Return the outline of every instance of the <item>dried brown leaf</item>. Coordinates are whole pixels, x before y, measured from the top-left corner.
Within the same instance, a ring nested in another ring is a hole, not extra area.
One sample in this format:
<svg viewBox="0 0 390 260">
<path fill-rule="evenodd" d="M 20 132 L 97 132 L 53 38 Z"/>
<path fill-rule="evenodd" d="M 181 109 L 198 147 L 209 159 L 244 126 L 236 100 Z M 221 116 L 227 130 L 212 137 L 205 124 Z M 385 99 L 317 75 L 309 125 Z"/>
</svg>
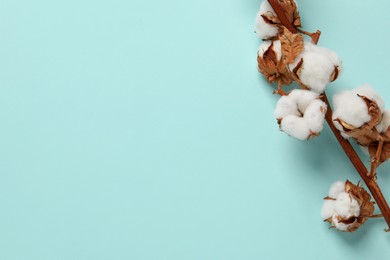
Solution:
<svg viewBox="0 0 390 260">
<path fill-rule="evenodd" d="M 300 53 L 304 50 L 304 39 L 302 35 L 298 34 L 294 34 L 290 32 L 287 28 L 283 27 L 282 29 L 282 33 L 279 37 L 279 38 L 281 42 L 282 58 L 284 62 L 288 64 L 292 64 Z"/>
<path fill-rule="evenodd" d="M 292 79 L 290 78 L 289 74 L 285 65 L 282 61 L 278 60 L 276 53 L 273 48 L 273 42 L 269 47 L 264 53 L 262 57 L 260 56 L 257 57 L 259 71 L 264 75 L 269 82 L 274 82 L 279 83 L 283 85 L 288 85 L 292 83 Z"/>
<path fill-rule="evenodd" d="M 367 217 L 371 217 L 373 215 L 374 209 L 374 205 L 375 203 L 371 201 L 371 196 L 364 188 L 354 184 L 347 180 L 345 185 L 345 189 L 347 193 L 349 193 L 352 197 L 358 201 L 360 208 L 360 214 L 358 222 L 362 224 L 366 221 Z"/>
<path fill-rule="evenodd" d="M 300 17 L 297 5 L 294 0 L 279 0 L 280 5 L 282 6 L 285 11 L 287 17 L 290 23 L 295 27 L 300 27 L 301 25 Z"/>
</svg>

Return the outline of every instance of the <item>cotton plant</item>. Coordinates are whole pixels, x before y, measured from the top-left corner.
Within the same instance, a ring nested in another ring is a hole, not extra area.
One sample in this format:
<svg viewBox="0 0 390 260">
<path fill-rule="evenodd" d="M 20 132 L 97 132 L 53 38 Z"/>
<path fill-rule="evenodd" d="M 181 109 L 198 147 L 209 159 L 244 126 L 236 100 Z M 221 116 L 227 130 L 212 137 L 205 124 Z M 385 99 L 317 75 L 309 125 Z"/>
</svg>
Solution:
<svg viewBox="0 0 390 260">
<path fill-rule="evenodd" d="M 320 35 L 320 30 L 313 33 L 303 31 L 296 1 L 292 0 L 269 0 L 261 3 L 260 7 L 255 20 L 255 33 L 262 41 L 257 51 L 258 71 L 264 75 L 267 81 L 277 86 L 273 93 L 281 95 L 274 110 L 274 115 L 280 130 L 292 137 L 305 141 L 320 135 L 326 121 L 365 184 L 369 188 L 371 195 L 359 184 L 355 185 L 349 181 L 339 181 L 332 185 L 326 197 L 321 214 L 324 221 L 328 222 L 332 228 L 345 232 L 355 232 L 368 218 L 383 217 L 390 227 L 390 209 L 376 181 L 376 168 L 390 158 L 390 110 L 385 109 L 384 101 L 376 91 L 369 85 L 364 85 L 351 90 L 341 90 L 333 96 L 333 111 L 325 92 L 330 83 L 336 81 L 341 74 L 342 62 L 335 52 L 317 45 Z M 356 142 L 371 158 L 370 170 L 365 166 L 351 145 L 350 140 Z M 290 86 L 294 81 L 299 88 L 286 91 L 286 86 Z M 374 204 L 378 205 L 381 214 L 374 214 Z M 308 35 L 310 40 L 304 40 Z"/>
</svg>

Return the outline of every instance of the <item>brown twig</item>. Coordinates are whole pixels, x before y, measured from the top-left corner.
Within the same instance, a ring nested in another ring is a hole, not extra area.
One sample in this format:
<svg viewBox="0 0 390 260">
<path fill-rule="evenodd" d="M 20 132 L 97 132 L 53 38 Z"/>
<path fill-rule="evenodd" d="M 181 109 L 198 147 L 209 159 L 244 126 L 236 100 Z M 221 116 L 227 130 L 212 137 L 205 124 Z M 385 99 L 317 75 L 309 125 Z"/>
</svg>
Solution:
<svg viewBox="0 0 390 260">
<path fill-rule="evenodd" d="M 390 231 L 390 209 L 387 202 L 382 193 L 376 181 L 376 178 L 371 177 L 369 172 L 350 143 L 350 142 L 342 137 L 338 129 L 334 126 L 332 118 L 332 110 L 328 99 L 325 93 L 323 93 L 323 99 L 326 104 L 328 108 L 325 117 L 328 124 L 336 138 L 339 143 L 360 176 L 363 180 L 370 191 L 382 214 L 389 228 L 385 231 Z M 281 5 L 280 5 L 278 0 L 268 0 L 268 1 L 272 7 L 282 23 L 289 31 L 293 33 L 297 33 L 297 29 L 289 22 L 285 14 L 285 11 Z M 313 43 L 317 43 L 319 39 L 320 33 L 318 30 L 315 34 L 316 35 L 314 39 L 312 38 Z"/>
</svg>

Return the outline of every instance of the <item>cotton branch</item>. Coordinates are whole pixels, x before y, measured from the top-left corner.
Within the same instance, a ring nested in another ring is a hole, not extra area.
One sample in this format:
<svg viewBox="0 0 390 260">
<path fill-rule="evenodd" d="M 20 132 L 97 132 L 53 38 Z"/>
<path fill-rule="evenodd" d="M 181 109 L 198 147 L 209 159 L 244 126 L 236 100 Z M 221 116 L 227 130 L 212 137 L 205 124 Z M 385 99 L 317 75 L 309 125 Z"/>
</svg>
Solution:
<svg viewBox="0 0 390 260">
<path fill-rule="evenodd" d="M 370 191 L 382 214 L 377 216 L 383 216 L 388 226 L 390 227 L 390 209 L 387 202 L 382 193 L 376 181 L 374 174 L 369 172 L 353 148 L 349 141 L 343 138 L 340 133 L 338 129 L 334 126 L 332 118 L 332 110 L 329 102 L 327 97 L 325 93 L 323 93 L 323 100 L 327 105 L 327 111 L 325 117 L 327 122 L 333 133 L 356 170 L 359 174 Z M 289 21 L 283 8 L 280 4 L 278 0 L 267 0 L 272 7 L 279 18 L 282 24 L 292 33 L 296 34 L 298 31 Z M 320 32 L 318 31 L 312 34 L 301 31 L 300 32 L 308 35 L 312 37 L 312 41 L 315 45 L 318 41 L 320 36 Z M 373 167 L 372 171 L 375 171 L 376 165 L 375 161 L 372 166 Z M 385 230 L 389 231 L 390 229 Z"/>
</svg>

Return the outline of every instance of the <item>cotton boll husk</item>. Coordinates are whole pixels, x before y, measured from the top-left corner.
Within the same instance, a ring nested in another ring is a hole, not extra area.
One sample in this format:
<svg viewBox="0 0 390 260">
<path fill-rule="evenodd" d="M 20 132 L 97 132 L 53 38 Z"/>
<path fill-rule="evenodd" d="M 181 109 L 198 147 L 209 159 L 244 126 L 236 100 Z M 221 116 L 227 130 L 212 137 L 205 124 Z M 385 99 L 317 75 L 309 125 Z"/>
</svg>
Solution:
<svg viewBox="0 0 390 260">
<path fill-rule="evenodd" d="M 321 216 L 324 220 L 329 218 L 333 216 L 335 212 L 334 211 L 334 201 L 332 200 L 325 200 L 321 211 Z"/>
<path fill-rule="evenodd" d="M 289 135 L 301 140 L 305 140 L 309 137 L 310 133 L 310 130 L 305 121 L 304 118 L 294 115 L 289 115 L 285 117 L 284 117 L 280 125 L 280 129 Z"/>
<path fill-rule="evenodd" d="M 298 106 L 299 111 L 302 113 L 304 113 L 306 109 L 310 102 L 319 97 L 319 94 L 308 90 L 297 89 L 293 89 L 288 95 Z"/>
<path fill-rule="evenodd" d="M 385 110 L 382 115 L 382 117 L 381 121 L 376 127 L 376 128 L 378 131 L 378 132 L 382 133 L 386 132 L 390 125 L 390 110 Z"/>
<path fill-rule="evenodd" d="M 341 181 L 336 181 L 338 182 L 333 183 L 330 188 L 329 191 L 328 196 L 332 198 L 336 199 L 340 193 L 345 192 L 345 182 Z"/>
<path fill-rule="evenodd" d="M 257 36 L 262 39 L 268 39 L 278 35 L 278 28 L 277 26 L 273 26 L 265 22 L 262 16 L 261 15 L 265 14 L 268 12 L 275 14 L 275 13 L 268 1 L 264 1 L 261 5 L 259 10 L 256 16 L 255 23 L 255 27 L 254 29 Z"/>
<path fill-rule="evenodd" d="M 342 217 L 347 218 L 351 217 L 352 216 L 359 216 L 360 214 L 360 207 L 357 201 L 353 198 L 347 193 L 345 192 L 341 192 L 337 197 L 337 198 L 335 202 L 334 207 L 336 214 Z"/>
<path fill-rule="evenodd" d="M 264 54 L 271 46 L 272 45 L 273 50 L 276 54 L 277 60 L 280 61 L 282 56 L 281 48 L 281 44 L 280 40 L 275 40 L 277 41 L 265 41 L 260 44 L 258 51 L 258 55 L 261 57 L 263 57 Z"/>
<path fill-rule="evenodd" d="M 383 111 L 384 109 L 384 101 L 381 97 L 370 85 L 366 84 L 366 85 L 361 86 L 354 89 L 353 92 L 362 96 L 364 96 L 376 102 L 380 110 Z"/>
<path fill-rule="evenodd" d="M 323 128 L 325 115 L 327 107 L 327 105 L 322 101 L 318 99 L 315 99 L 308 105 L 306 109 L 304 114 L 304 118 L 310 130 L 314 133 L 319 133 L 321 132 Z"/>
<path fill-rule="evenodd" d="M 347 231 L 348 229 L 352 224 L 345 224 L 341 222 L 338 221 L 337 216 L 338 215 L 334 215 L 332 218 L 332 223 L 336 229 L 337 229 L 341 231 Z"/>
<path fill-rule="evenodd" d="M 268 49 L 272 43 L 272 41 L 263 41 L 260 45 L 258 49 L 258 55 L 261 57 L 263 57 L 264 54 Z"/>
<path fill-rule="evenodd" d="M 288 96 L 283 96 L 278 100 L 274 113 L 274 117 L 277 119 L 281 119 L 289 115 L 294 115 L 299 116 L 300 114 L 299 115 L 297 104 Z"/>
<path fill-rule="evenodd" d="M 366 104 L 361 97 L 360 97 L 353 91 L 341 91 L 343 92 L 336 93 L 333 98 L 334 112 L 332 118 L 333 120 L 338 119 L 342 120 L 348 124 L 353 126 L 357 128 L 370 121 L 372 117 L 368 113 L 368 109 Z M 340 131 L 344 131 L 341 125 L 334 120 L 334 124 Z"/>
</svg>

